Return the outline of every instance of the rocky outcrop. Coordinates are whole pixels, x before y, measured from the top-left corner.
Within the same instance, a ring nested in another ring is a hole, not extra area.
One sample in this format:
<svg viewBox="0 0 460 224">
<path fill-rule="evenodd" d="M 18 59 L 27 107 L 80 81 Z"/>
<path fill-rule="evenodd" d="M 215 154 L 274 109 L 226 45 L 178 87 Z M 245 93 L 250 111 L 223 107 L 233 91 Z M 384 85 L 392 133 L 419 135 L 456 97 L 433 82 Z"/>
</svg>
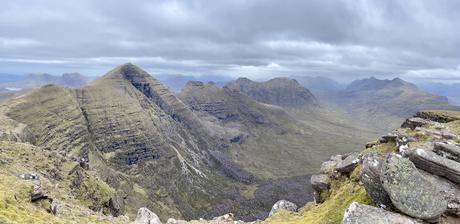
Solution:
<svg viewBox="0 0 460 224">
<path fill-rule="evenodd" d="M 325 199 L 321 197 L 321 193 L 328 190 L 331 181 L 329 175 L 325 174 L 319 174 L 317 175 L 312 175 L 310 181 L 311 184 L 314 190 L 314 199 L 317 204 L 322 203 L 324 200 Z"/>
<path fill-rule="evenodd" d="M 382 165 L 382 173 L 380 177 L 382 182 L 383 187 L 388 194 L 393 205 L 400 211 L 410 216 L 417 218 L 428 220 L 434 220 L 441 216 L 447 210 L 447 202 L 437 187 L 423 177 L 416 168 L 414 164 L 408 159 L 396 154 L 389 154 Z"/>
<path fill-rule="evenodd" d="M 460 120 L 460 115 L 447 111 L 439 112 L 441 111 L 420 111 L 416 113 L 415 117 L 417 117 L 429 120 L 436 122 L 442 123 L 446 123 L 458 120 Z"/>
<path fill-rule="evenodd" d="M 382 209 L 371 206 L 360 204 L 354 201 L 345 212 L 342 222 L 342 224 L 368 224 L 372 223 L 387 224 L 420 224 L 422 223 L 415 220 L 415 219 Z"/>
<path fill-rule="evenodd" d="M 433 147 L 431 143 L 426 144 L 426 145 L 409 150 L 406 153 L 409 158 L 417 167 L 435 175 L 443 177 L 452 181 L 458 184 L 460 183 L 460 164 L 456 161 L 449 159 L 439 155 L 432 151 Z"/>
<path fill-rule="evenodd" d="M 270 212 L 269 217 L 271 216 L 280 210 L 285 210 L 293 212 L 296 212 L 297 210 L 297 205 L 289 201 L 285 200 L 281 200 L 277 202 L 273 205 L 273 206 Z"/>
<path fill-rule="evenodd" d="M 405 120 L 401 127 L 403 128 L 407 128 L 414 129 L 418 127 L 421 127 L 431 125 L 435 123 L 432 121 L 417 117 L 413 117 Z"/>
<path fill-rule="evenodd" d="M 162 224 L 158 216 L 147 208 L 143 207 L 144 208 L 139 208 L 135 221 L 135 224 Z"/>
<path fill-rule="evenodd" d="M 382 165 L 385 159 L 383 155 L 379 155 L 377 152 L 373 151 L 364 157 L 362 165 L 362 170 L 360 175 L 360 179 L 369 195 L 375 204 L 379 207 L 389 209 L 393 208 L 393 205 L 391 201 L 390 197 L 383 187 L 381 179 L 382 169 Z"/>
</svg>

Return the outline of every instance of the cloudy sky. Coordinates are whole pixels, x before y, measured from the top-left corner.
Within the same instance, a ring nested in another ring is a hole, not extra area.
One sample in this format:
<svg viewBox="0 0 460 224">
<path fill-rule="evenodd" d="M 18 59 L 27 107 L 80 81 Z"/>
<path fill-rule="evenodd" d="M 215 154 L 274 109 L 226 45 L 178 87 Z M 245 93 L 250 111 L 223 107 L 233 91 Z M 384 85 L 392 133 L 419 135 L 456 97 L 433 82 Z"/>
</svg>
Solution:
<svg viewBox="0 0 460 224">
<path fill-rule="evenodd" d="M 202 0 L 167 1 L 139 0 L 133 1 L 91 0 L 0 0 L 0 73 L 32 73 L 47 72 L 53 74 L 76 71 L 89 75 L 101 75 L 115 65 L 132 62 L 155 74 L 216 75 L 245 76 L 262 79 L 274 76 L 301 75 L 319 75 L 344 80 L 371 76 L 382 77 L 402 77 L 412 81 L 429 80 L 460 82 L 460 1 L 454 0 L 319 0 L 315 1 L 303 0 L 240 0 L 218 1 Z"/>
</svg>

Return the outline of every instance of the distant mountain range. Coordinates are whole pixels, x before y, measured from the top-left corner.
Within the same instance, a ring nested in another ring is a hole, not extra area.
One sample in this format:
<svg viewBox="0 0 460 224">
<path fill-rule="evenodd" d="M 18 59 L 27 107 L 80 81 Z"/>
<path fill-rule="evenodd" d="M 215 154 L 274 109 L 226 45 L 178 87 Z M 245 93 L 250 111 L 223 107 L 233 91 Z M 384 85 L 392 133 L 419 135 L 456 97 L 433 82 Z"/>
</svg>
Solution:
<svg viewBox="0 0 460 224">
<path fill-rule="evenodd" d="M 417 85 L 422 89 L 431 93 L 448 97 L 450 103 L 456 105 L 460 106 L 460 83 L 445 84 L 443 83 L 436 83 L 424 82 L 426 83 L 421 83 Z"/>
<path fill-rule="evenodd" d="M 332 94 L 338 91 L 342 90 L 347 86 L 344 84 L 342 84 L 330 78 L 317 76 L 318 77 L 304 76 L 291 76 L 290 78 L 297 80 L 297 81 L 309 90 L 316 96 L 323 96 Z"/>
</svg>

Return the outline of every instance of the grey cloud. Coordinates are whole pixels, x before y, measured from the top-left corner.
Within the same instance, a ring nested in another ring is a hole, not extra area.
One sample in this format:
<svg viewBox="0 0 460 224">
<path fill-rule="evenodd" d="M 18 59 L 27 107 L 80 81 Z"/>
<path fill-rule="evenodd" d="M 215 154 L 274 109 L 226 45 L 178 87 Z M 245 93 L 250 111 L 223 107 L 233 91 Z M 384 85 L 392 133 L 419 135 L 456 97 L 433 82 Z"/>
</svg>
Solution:
<svg viewBox="0 0 460 224">
<path fill-rule="evenodd" d="M 294 1 L 262 0 L 206 1 L 202 0 L 162 1 L 139 0 L 134 2 L 101 0 L 97 1 L 84 0 L 76 1 L 41 0 L 33 1 L 20 0 L 14 1 L 0 0 L 0 72 L 63 72 L 71 70 L 95 75 L 100 74 L 117 64 L 129 61 L 137 63 L 153 72 L 160 73 L 206 74 L 239 76 L 243 75 L 262 79 L 280 75 L 322 75 L 345 80 L 368 76 L 401 76 L 410 79 L 432 79 L 437 77 L 460 81 L 458 74 L 460 37 L 460 2 L 453 0 L 402 1 L 392 0 L 371 1 L 365 0 L 326 0 Z"/>
</svg>

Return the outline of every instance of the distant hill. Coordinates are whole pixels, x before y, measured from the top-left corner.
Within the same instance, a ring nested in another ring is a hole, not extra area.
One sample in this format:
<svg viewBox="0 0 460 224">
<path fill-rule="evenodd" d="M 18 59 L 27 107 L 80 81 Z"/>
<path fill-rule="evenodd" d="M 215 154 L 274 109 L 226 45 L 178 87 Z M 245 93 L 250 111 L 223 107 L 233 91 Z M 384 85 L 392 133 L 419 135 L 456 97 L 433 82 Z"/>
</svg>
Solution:
<svg viewBox="0 0 460 224">
<path fill-rule="evenodd" d="M 39 74 L 19 75 L 10 75 L 0 78 L 0 88 L 15 88 L 28 89 L 41 86 L 48 84 L 57 84 L 66 86 L 71 87 L 77 87 L 82 86 L 89 82 L 90 78 L 79 73 L 65 73 L 60 76 L 56 76 L 44 73 Z"/>
<path fill-rule="evenodd" d="M 51 84 L 56 84 L 65 86 L 70 87 L 80 87 L 86 84 L 90 81 L 90 78 L 81 74 L 77 73 L 65 73 L 60 76 L 56 76 L 44 73 L 40 74 L 18 75 L 6 75 L 2 77 L 0 76 L 0 102 L 19 96 L 33 89 L 44 85 Z"/>
<path fill-rule="evenodd" d="M 228 82 L 232 80 L 231 78 L 226 76 L 208 75 L 194 76 L 190 75 L 172 74 L 159 74 L 154 77 L 163 83 L 169 88 L 173 91 L 178 92 L 184 88 L 187 82 L 190 81 L 211 82 L 212 82 L 219 86 L 223 86 L 224 85 Z"/>
<path fill-rule="evenodd" d="M 425 91 L 429 92 L 433 94 L 440 95 L 448 97 L 449 101 L 449 103 L 460 106 L 460 83 L 447 84 L 441 83 L 429 83 L 428 82 L 424 83 L 418 84 L 419 87 Z"/>
<path fill-rule="evenodd" d="M 343 90 L 338 93 L 334 100 L 338 104 L 345 108 L 351 114 L 358 119 L 369 122 L 371 125 L 387 129 L 395 128 L 401 123 L 403 119 L 411 116 L 420 110 L 429 109 L 458 109 L 449 104 L 447 97 L 431 94 L 420 89 L 415 85 L 399 78 L 382 80 L 373 77 L 354 81 Z"/>
<path fill-rule="evenodd" d="M 328 95 L 336 93 L 338 91 L 342 90 L 347 86 L 336 81 L 332 79 L 325 77 L 318 76 L 314 77 L 308 76 L 291 76 L 290 78 L 297 80 L 297 81 L 312 92 L 315 96 L 324 95 Z"/>
<path fill-rule="evenodd" d="M 283 78 L 275 78 L 265 82 L 256 82 L 246 78 L 240 78 L 227 84 L 226 87 L 230 89 L 236 90 L 241 92 L 260 102 L 286 107 L 300 107 L 317 105 L 317 100 L 313 94 L 307 89 L 301 85 L 296 80 L 282 77 Z"/>
</svg>

